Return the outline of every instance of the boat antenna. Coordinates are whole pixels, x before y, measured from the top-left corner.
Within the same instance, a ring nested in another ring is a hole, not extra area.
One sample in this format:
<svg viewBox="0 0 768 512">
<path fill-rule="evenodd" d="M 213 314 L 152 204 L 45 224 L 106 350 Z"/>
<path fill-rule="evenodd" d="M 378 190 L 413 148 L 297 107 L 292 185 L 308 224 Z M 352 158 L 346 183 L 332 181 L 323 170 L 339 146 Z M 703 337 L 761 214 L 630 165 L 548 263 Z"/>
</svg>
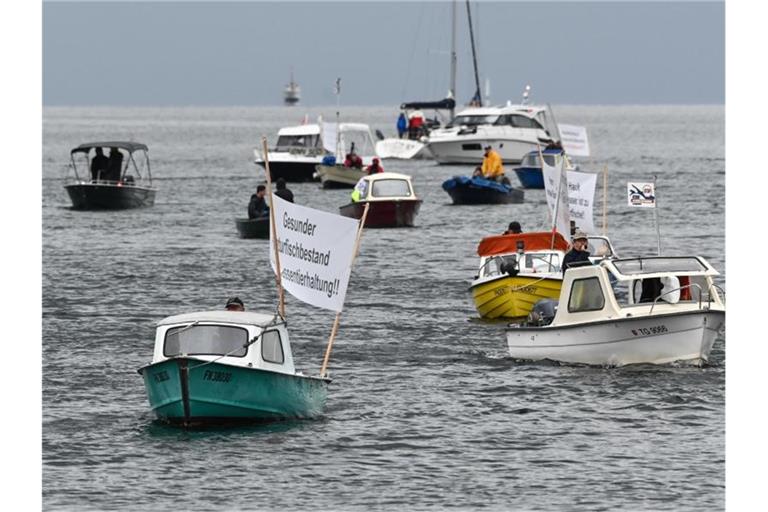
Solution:
<svg viewBox="0 0 768 512">
<path fill-rule="evenodd" d="M 265 171 L 267 182 L 267 189 L 270 199 L 270 205 L 269 212 L 270 220 L 271 238 L 273 241 L 275 261 L 276 263 L 276 273 L 275 275 L 279 301 L 278 304 L 278 313 L 284 321 L 285 319 L 285 308 L 284 291 L 281 282 L 281 271 L 278 247 L 278 242 L 276 232 L 274 198 L 271 185 L 271 175 L 269 163 L 267 139 L 262 135 L 262 143 L 265 167 Z"/>
<path fill-rule="evenodd" d="M 476 88 L 476 92 L 473 98 L 473 104 L 476 100 L 478 106 L 483 107 L 482 99 L 477 61 L 471 14 L 470 4 L 469 0 L 466 0 L 467 15 L 468 17 L 471 47 L 473 58 L 474 73 Z"/>
<path fill-rule="evenodd" d="M 336 120 L 336 157 L 337 159 L 341 158 L 342 154 L 339 147 L 340 145 L 340 107 L 341 77 L 336 78 L 335 91 L 337 101 Z"/>
<path fill-rule="evenodd" d="M 523 95 L 522 105 L 527 105 L 529 100 L 530 95 L 531 87 L 528 83 L 524 88 Z"/>
</svg>

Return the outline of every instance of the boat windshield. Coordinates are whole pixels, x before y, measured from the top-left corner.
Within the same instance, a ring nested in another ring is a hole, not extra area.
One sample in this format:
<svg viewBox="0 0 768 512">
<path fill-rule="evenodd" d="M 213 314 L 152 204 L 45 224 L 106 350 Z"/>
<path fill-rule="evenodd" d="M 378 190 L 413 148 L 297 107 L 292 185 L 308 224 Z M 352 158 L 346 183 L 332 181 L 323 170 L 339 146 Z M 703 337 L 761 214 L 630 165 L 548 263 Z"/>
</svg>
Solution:
<svg viewBox="0 0 768 512">
<path fill-rule="evenodd" d="M 498 119 L 499 115 L 460 115 L 455 118 L 452 124 L 455 125 L 462 125 L 473 126 L 487 124 L 492 124 Z"/>
<path fill-rule="evenodd" d="M 224 355 L 238 357 L 246 356 L 248 339 L 248 331 L 244 328 L 240 327 L 217 325 L 197 325 L 193 327 L 185 326 L 171 328 L 166 332 L 163 351 L 164 357 L 170 357 L 182 355 Z"/>
<path fill-rule="evenodd" d="M 303 135 L 279 135 L 276 146 L 278 150 L 284 150 L 292 148 L 317 148 L 321 147 L 319 134 L 307 134 Z"/>
<path fill-rule="evenodd" d="M 614 260 L 613 264 L 620 273 L 626 275 L 632 275 L 671 272 L 669 273 L 690 272 L 704 272 L 708 270 L 697 257 L 667 257 L 665 258 L 645 258 Z"/>
<path fill-rule="evenodd" d="M 494 124 L 497 125 L 509 126 L 517 128 L 542 129 L 544 128 L 535 120 L 526 116 L 517 114 L 511 114 L 507 115 L 503 115 L 498 117 Z"/>
<path fill-rule="evenodd" d="M 523 167 L 531 167 L 536 168 L 541 167 L 540 159 L 538 152 L 533 152 L 525 155 L 522 160 L 520 166 Z M 552 154 L 544 154 L 544 159 L 546 163 L 550 166 L 556 166 L 556 155 Z"/>
<path fill-rule="evenodd" d="M 411 195 L 410 188 L 407 180 L 399 179 L 381 179 L 373 181 L 371 194 L 372 197 L 382 198 L 397 197 L 410 197 Z"/>
</svg>

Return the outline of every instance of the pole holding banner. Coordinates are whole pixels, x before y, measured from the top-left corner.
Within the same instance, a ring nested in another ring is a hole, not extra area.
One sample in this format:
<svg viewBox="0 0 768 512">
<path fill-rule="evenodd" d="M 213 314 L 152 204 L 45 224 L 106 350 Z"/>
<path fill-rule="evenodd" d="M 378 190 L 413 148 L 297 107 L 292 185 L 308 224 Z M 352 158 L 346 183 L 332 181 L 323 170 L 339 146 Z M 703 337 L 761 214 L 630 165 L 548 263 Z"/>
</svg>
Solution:
<svg viewBox="0 0 768 512">
<path fill-rule="evenodd" d="M 270 210 L 269 208 L 271 236 L 273 240 L 277 240 L 275 220 L 275 215 L 274 198 L 272 193 L 271 180 L 271 176 L 268 153 L 268 146 L 266 137 L 262 137 L 263 148 L 265 167 L 267 182 L 267 188 L 270 199 Z M 274 248 L 276 264 L 276 283 L 278 291 L 278 296 L 279 300 L 278 307 L 278 311 L 281 318 L 285 319 L 285 311 L 284 292 L 281 281 L 281 272 L 279 255 L 277 243 L 275 243 Z"/>
<path fill-rule="evenodd" d="M 327 377 L 327 367 L 329 360 L 334 340 L 337 333 L 340 320 L 341 312 L 338 312 L 335 317 L 328 343 L 321 368 L 320 373 L 321 377 Z M 366 203 L 361 219 L 356 238 L 354 249 L 352 253 L 352 258 L 350 262 L 350 268 L 351 268 L 358 253 L 363 229 L 365 224 L 369 209 L 371 203 Z"/>
</svg>

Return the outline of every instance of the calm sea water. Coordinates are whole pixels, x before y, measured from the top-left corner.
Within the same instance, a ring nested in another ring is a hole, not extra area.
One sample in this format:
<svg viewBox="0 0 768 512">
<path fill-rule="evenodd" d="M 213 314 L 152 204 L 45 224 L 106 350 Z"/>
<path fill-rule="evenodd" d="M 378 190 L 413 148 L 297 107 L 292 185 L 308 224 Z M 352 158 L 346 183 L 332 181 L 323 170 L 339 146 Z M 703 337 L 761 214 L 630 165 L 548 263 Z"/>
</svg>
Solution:
<svg viewBox="0 0 768 512">
<path fill-rule="evenodd" d="M 319 419 L 256 427 L 189 432 L 155 424 L 137 368 L 151 361 L 155 321 L 171 314 L 221 308 L 229 295 L 239 295 L 250 310 L 274 311 L 276 296 L 266 241 L 238 239 L 234 225 L 264 173 L 252 163 L 252 151 L 265 135 L 272 143 L 279 128 L 322 113 L 329 120 L 336 108 L 45 108 L 43 125 L 43 505 L 48 510 L 497 509 L 538 510 L 695 510 L 724 508 L 724 418 L 725 338 L 717 339 L 708 367 L 679 366 L 607 368 L 512 362 L 506 355 L 503 325 L 479 324 L 467 289 L 477 265 L 476 246 L 481 237 L 502 232 L 512 219 L 528 230 L 546 227 L 544 191 L 526 191 L 524 205 L 454 206 L 439 184 L 454 174 L 469 173 L 470 167 L 439 166 L 430 161 L 385 162 L 385 169 L 410 174 L 424 202 L 415 229 L 367 230 L 355 267 L 331 364 L 332 383 L 325 415 Z M 702 255 L 724 274 L 724 108 L 720 106 L 554 107 L 559 122 L 587 125 L 594 157 L 583 162 L 587 169 L 609 168 L 608 228 L 617 251 L 624 256 L 655 253 L 657 242 L 652 213 L 625 207 L 626 182 L 658 178 L 659 216 L 664 253 Z M 62 186 L 70 149 L 84 141 L 128 138 L 148 144 L 158 191 L 155 207 L 122 212 L 75 212 Z M 287 298 L 287 311 L 298 368 L 317 373 L 334 315 Z M 347 201 L 349 190 L 322 191 L 317 184 L 289 184 L 299 203 L 332 212 Z M 389 108 L 343 108 L 343 119 L 365 122 L 392 135 L 397 113 Z"/>
</svg>

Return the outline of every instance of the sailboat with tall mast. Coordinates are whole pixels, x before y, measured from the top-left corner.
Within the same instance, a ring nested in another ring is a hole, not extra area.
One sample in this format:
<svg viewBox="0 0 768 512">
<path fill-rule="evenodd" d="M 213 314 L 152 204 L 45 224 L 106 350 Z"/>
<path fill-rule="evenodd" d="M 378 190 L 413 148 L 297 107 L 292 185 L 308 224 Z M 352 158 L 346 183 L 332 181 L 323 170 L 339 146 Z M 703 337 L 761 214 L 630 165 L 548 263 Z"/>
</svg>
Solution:
<svg viewBox="0 0 768 512">
<path fill-rule="evenodd" d="M 468 108 L 459 112 L 446 127 L 432 130 L 427 138 L 426 145 L 436 161 L 442 164 L 480 164 L 483 159 L 485 147 L 490 146 L 499 153 L 505 164 L 518 164 L 527 153 L 537 149 L 539 145 L 545 146 L 559 141 L 559 133 L 552 113 L 548 106 L 529 105 L 527 101 L 531 86 L 526 87 L 523 101 L 520 105 L 490 106 L 484 105 L 481 90 L 470 3 L 466 0 L 467 14 L 473 59 L 475 91 Z"/>
</svg>

